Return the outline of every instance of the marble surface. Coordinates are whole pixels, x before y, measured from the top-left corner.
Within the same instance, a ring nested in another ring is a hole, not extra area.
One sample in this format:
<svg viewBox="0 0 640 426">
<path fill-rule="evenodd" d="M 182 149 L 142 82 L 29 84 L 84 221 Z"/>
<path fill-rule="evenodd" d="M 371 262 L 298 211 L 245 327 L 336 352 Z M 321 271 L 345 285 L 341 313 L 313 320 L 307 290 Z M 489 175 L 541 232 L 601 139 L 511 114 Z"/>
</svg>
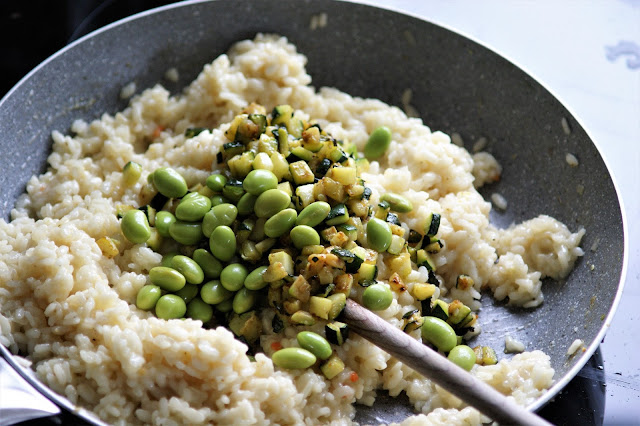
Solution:
<svg viewBox="0 0 640 426">
<path fill-rule="evenodd" d="M 640 220 L 640 56 L 640 0 L 582 1 L 516 1 L 488 0 L 478 2 L 455 0 L 446 2 L 431 0 L 374 0 L 366 3 L 394 9 L 415 15 L 454 30 L 486 45 L 514 62 L 549 88 L 581 122 L 592 137 L 606 161 L 618 186 L 627 216 L 629 251 L 629 262 L 623 298 L 601 348 L 603 354 L 607 392 L 604 424 L 640 424 L 640 375 L 634 354 L 640 354 L 640 338 L 629 331 L 638 330 L 640 295 Z M 589 375 L 587 368 L 579 374 Z"/>
</svg>

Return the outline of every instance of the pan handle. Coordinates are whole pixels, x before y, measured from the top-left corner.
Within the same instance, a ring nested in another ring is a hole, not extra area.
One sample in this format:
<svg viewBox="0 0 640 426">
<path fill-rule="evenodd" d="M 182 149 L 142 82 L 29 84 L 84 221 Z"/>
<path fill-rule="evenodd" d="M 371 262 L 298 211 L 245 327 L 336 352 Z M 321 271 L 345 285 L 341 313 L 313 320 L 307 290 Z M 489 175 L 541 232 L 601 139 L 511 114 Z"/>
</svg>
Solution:
<svg viewBox="0 0 640 426">
<path fill-rule="evenodd" d="M 5 426 L 28 420 L 56 415 L 61 413 L 59 408 L 30 385 L 24 378 L 20 376 L 4 358 L 0 355 L 0 386 L 2 390 L 0 394 L 0 426 Z"/>
</svg>

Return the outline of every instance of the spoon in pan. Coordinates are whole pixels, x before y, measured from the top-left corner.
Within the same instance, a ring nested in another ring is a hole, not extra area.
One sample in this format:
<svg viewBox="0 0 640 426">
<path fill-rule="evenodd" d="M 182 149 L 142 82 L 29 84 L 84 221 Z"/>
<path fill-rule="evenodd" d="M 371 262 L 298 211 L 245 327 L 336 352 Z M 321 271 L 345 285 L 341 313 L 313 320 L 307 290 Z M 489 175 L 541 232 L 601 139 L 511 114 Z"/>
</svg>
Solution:
<svg viewBox="0 0 640 426">
<path fill-rule="evenodd" d="M 404 363 L 477 409 L 484 414 L 501 424 L 534 425 L 551 425 L 534 413 L 527 410 L 502 394 L 492 387 L 456 365 L 435 351 L 396 328 L 381 318 L 352 300 L 347 298 L 347 304 L 339 319 L 349 325 L 352 330 Z"/>
</svg>

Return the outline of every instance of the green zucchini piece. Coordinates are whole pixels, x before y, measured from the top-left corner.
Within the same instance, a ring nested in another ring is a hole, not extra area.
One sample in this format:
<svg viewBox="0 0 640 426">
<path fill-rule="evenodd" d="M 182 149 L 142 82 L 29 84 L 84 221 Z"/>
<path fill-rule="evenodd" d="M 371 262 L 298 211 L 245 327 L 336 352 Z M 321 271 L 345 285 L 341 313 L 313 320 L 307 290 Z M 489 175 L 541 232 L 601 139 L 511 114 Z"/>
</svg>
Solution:
<svg viewBox="0 0 640 426">
<path fill-rule="evenodd" d="M 398 214 L 393 213 L 389 212 L 391 213 L 388 213 L 385 220 L 389 223 L 392 224 L 400 226 L 401 224 L 398 216 L 396 215 Z"/>
<path fill-rule="evenodd" d="M 190 127 L 192 128 L 187 128 L 185 132 L 185 137 L 188 138 L 192 138 L 198 135 L 204 131 L 209 129 L 205 127 Z"/>
<path fill-rule="evenodd" d="M 326 361 L 320 366 L 320 368 L 323 374 L 328 380 L 332 379 L 342 372 L 345 368 L 345 364 L 338 356 L 334 354 Z"/>
<path fill-rule="evenodd" d="M 416 251 L 416 264 L 419 266 L 424 266 L 426 267 L 428 271 L 435 271 L 435 264 L 433 260 L 429 255 L 424 249 L 421 249 Z"/>
<path fill-rule="evenodd" d="M 314 325 L 316 321 L 315 320 L 312 314 L 306 311 L 301 310 L 296 312 L 291 316 L 291 322 L 295 324 L 297 324 L 309 326 Z"/>
<path fill-rule="evenodd" d="M 340 346 L 344 343 L 348 337 L 349 333 L 349 327 L 345 324 L 341 322 L 335 321 L 325 325 L 325 334 L 328 341 L 333 344 Z"/>
<path fill-rule="evenodd" d="M 431 213 L 427 219 L 424 230 L 428 237 L 435 236 L 439 230 L 441 215 L 437 213 Z"/>
<path fill-rule="evenodd" d="M 331 160 L 327 159 L 329 158 L 325 158 L 320 161 L 320 162 L 316 168 L 315 172 L 315 176 L 319 178 L 320 178 L 324 177 L 330 168 L 332 164 Z"/>
<path fill-rule="evenodd" d="M 318 317 L 326 320 L 329 319 L 329 314 L 333 306 L 333 302 L 329 299 L 316 296 L 311 296 L 309 303 L 309 312 Z"/>
<path fill-rule="evenodd" d="M 438 298 L 433 304 L 430 315 L 441 319 L 447 321 L 449 317 L 448 309 L 450 304 Z"/>
<path fill-rule="evenodd" d="M 335 205 L 330 211 L 325 221 L 326 224 L 331 226 L 346 223 L 349 219 L 349 217 L 347 208 L 344 204 L 340 203 Z"/>
<path fill-rule="evenodd" d="M 375 280 L 377 277 L 378 267 L 374 264 L 362 263 L 358 270 L 358 283 L 361 284 L 363 283 L 361 282 Z"/>
<path fill-rule="evenodd" d="M 353 252 L 345 249 L 338 248 L 334 248 L 330 253 L 334 254 L 344 261 L 346 266 L 345 271 L 348 273 L 357 273 L 364 261 L 364 259 L 360 257 Z"/>
<path fill-rule="evenodd" d="M 274 333 L 279 333 L 284 330 L 285 326 L 284 323 L 277 313 L 273 316 L 272 323 L 271 322 L 272 328 Z"/>
<path fill-rule="evenodd" d="M 328 317 L 329 320 L 333 320 L 339 316 L 344 309 L 346 305 L 346 294 L 342 293 L 334 293 L 326 298 L 332 302 L 332 306 L 329 312 Z"/>
</svg>

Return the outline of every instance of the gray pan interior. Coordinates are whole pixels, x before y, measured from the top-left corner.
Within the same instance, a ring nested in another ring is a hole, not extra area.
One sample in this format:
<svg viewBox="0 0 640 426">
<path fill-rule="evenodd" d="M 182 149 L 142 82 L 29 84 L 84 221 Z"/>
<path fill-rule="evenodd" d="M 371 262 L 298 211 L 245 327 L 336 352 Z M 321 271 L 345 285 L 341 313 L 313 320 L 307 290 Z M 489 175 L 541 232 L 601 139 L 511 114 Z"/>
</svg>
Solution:
<svg viewBox="0 0 640 426">
<path fill-rule="evenodd" d="M 506 212 L 492 212 L 491 220 L 502 227 L 546 213 L 566 223 L 573 232 L 583 226 L 588 231 L 581 244 L 587 253 L 564 283 L 544 283 L 545 303 L 535 311 L 510 309 L 485 297 L 480 317 L 484 332 L 473 344 L 489 344 L 501 351 L 506 332 L 525 343 L 528 350 L 541 349 L 550 355 L 557 384 L 530 408 L 536 409 L 556 394 L 581 368 L 600 342 L 611 319 L 621 290 L 625 253 L 623 216 L 614 183 L 594 143 L 563 105 L 539 83 L 504 58 L 477 43 L 444 28 L 413 17 L 365 5 L 327 0 L 223 0 L 170 6 L 111 25 L 84 38 L 50 58 L 21 81 L 0 103 L 0 188 L 1 217 L 6 218 L 31 175 L 45 171 L 52 129 L 67 132 L 74 118 L 90 119 L 122 109 L 126 103 L 119 98 L 121 87 L 134 80 L 139 90 L 160 82 L 175 93 L 194 78 L 205 64 L 227 50 L 233 42 L 254 36 L 258 32 L 273 32 L 287 36 L 309 60 L 308 70 L 316 87 L 333 86 L 356 96 L 375 97 L 394 105 L 401 105 L 401 94 L 409 87 L 413 92 L 412 104 L 432 129 L 461 134 L 468 149 L 481 135 L 489 139 L 488 149 L 504 168 L 501 181 L 482 190 L 485 196 L 499 191 L 510 203 Z M 362 410 L 362 419 L 390 420 L 406 413 L 396 402 L 377 404 L 373 412 Z M 588 350 L 568 358 L 567 349 L 576 337 L 583 339 Z M 328 13 L 328 26 L 311 31 L 309 27 L 312 15 Z M 169 67 L 177 67 L 181 80 L 175 84 L 162 79 Z M 579 167 L 569 167 L 564 159 L 567 152 L 574 153 L 580 161 Z M 565 118 L 572 131 L 566 135 L 560 121 Z M 577 190 L 579 184 L 585 188 L 581 196 Z M 597 251 L 588 250 L 598 240 Z"/>
</svg>

